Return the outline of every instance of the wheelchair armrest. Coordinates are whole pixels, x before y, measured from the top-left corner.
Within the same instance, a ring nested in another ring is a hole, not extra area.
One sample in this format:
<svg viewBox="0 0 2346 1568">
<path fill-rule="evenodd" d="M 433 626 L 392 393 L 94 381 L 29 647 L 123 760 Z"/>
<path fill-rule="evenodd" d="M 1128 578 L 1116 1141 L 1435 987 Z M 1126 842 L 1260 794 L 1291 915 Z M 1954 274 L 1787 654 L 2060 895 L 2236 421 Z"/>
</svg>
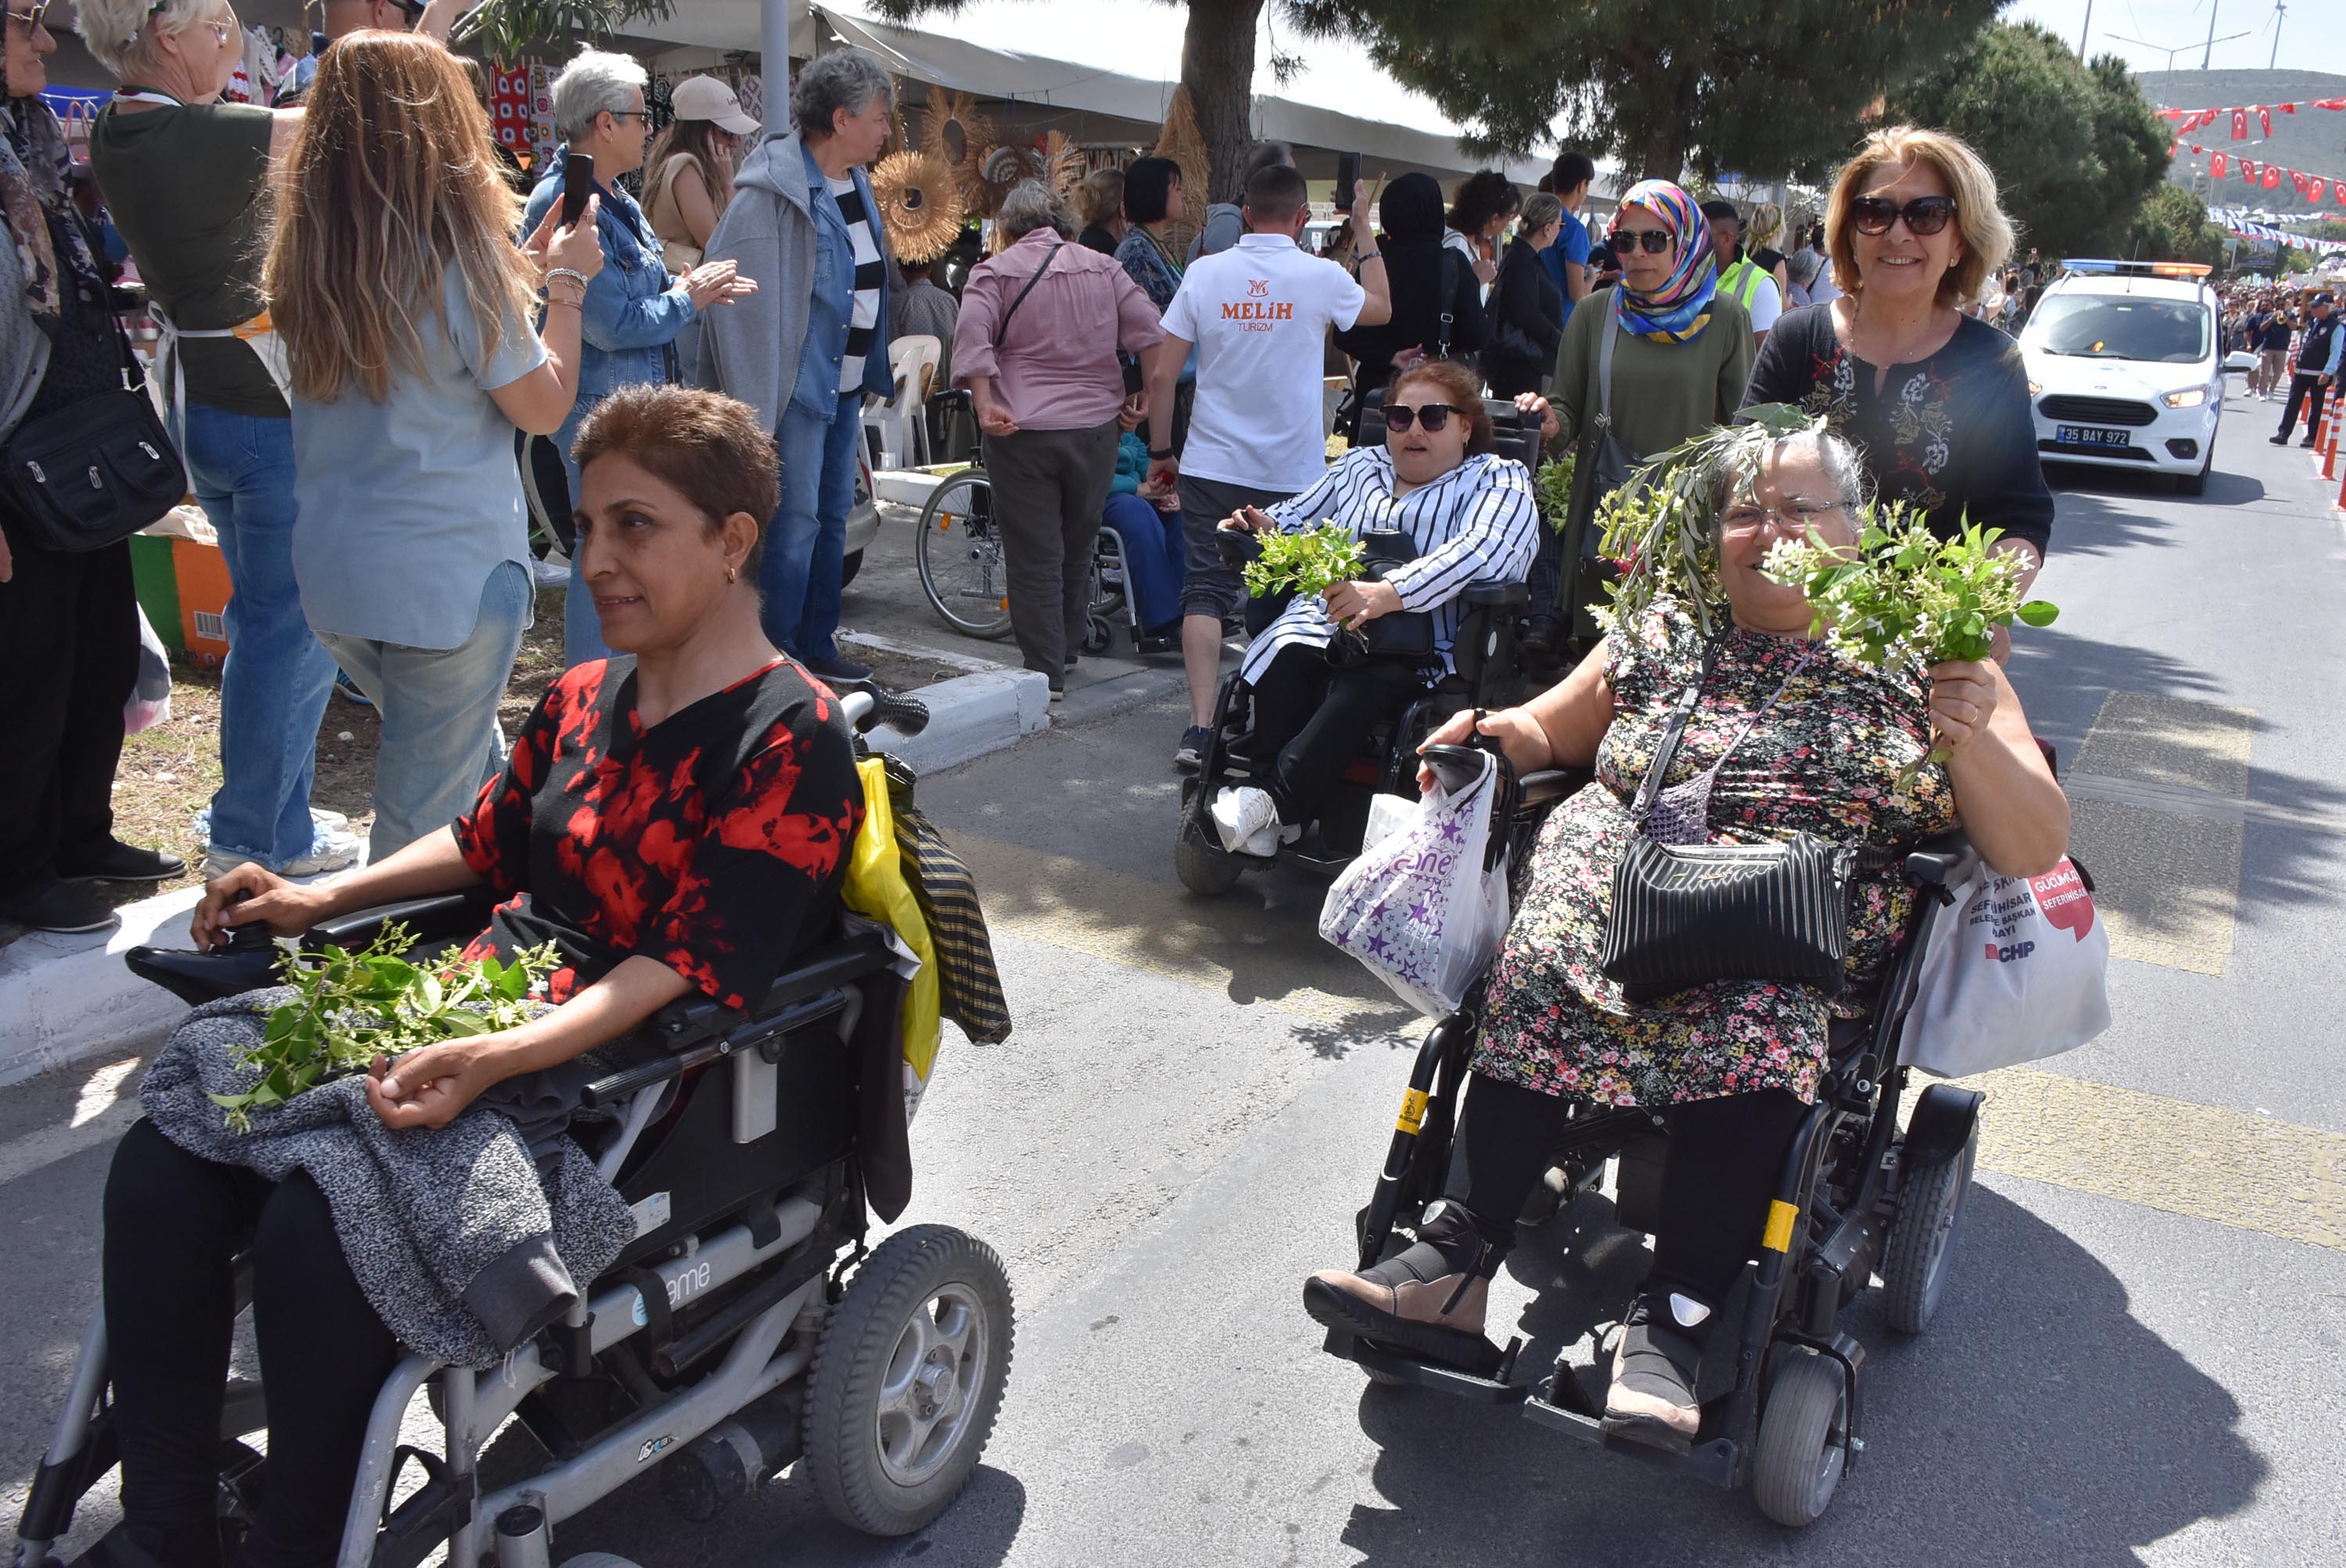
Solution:
<svg viewBox="0 0 2346 1568">
<path fill-rule="evenodd" d="M 1481 582 L 1471 584 L 1460 594 L 1460 602 L 1468 608 L 1484 607 L 1508 609 L 1523 609 L 1530 603 L 1530 592 L 1527 582 Z"/>
<path fill-rule="evenodd" d="M 1518 799 L 1520 807 L 1535 809 L 1552 807 L 1575 794 L 1594 778 L 1593 770 L 1586 769 L 1551 769 L 1523 775 L 1518 781 Z"/>
<path fill-rule="evenodd" d="M 347 950 L 362 948 L 377 940 L 387 926 L 396 923 L 405 925 L 418 943 L 474 936 L 485 924 L 495 900 L 488 889 L 483 887 L 413 899 L 343 913 L 312 926 L 301 937 L 301 951 L 311 954 L 330 946 Z"/>
<path fill-rule="evenodd" d="M 1960 828 L 1933 837 L 1905 856 L 1903 865 L 1905 876 L 1913 885 L 1947 891 L 1963 879 L 1974 860 L 1974 853 L 1966 834 Z"/>
</svg>

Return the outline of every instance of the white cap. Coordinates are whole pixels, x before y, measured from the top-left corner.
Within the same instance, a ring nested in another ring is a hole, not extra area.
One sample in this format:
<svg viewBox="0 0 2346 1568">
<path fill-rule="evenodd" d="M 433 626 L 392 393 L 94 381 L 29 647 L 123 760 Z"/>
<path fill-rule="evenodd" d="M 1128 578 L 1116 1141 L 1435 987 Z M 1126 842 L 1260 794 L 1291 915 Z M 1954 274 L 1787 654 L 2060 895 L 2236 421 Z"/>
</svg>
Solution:
<svg viewBox="0 0 2346 1568">
<path fill-rule="evenodd" d="M 736 94 L 719 79 L 704 75 L 692 76 L 676 85 L 671 92 L 671 107 L 676 119 L 712 121 L 722 129 L 738 136 L 752 136 L 761 129 L 760 123 L 744 111 Z"/>
</svg>

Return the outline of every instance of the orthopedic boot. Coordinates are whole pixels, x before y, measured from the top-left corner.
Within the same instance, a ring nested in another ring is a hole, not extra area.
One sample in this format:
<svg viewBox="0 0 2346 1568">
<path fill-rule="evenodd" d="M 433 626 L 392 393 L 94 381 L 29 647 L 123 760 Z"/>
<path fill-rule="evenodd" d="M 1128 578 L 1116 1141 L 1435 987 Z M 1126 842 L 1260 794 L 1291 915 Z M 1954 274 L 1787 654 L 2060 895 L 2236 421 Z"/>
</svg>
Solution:
<svg viewBox="0 0 2346 1568">
<path fill-rule="evenodd" d="M 1502 1254 L 1480 1235 L 1462 1205 L 1444 1199 L 1433 1207 L 1419 1228 L 1420 1240 L 1398 1255 L 1362 1272 L 1324 1268 L 1309 1277 L 1302 1290 L 1307 1312 L 1323 1325 L 1485 1376 L 1495 1370 L 1501 1354 L 1484 1334 L 1490 1282 Z"/>
</svg>

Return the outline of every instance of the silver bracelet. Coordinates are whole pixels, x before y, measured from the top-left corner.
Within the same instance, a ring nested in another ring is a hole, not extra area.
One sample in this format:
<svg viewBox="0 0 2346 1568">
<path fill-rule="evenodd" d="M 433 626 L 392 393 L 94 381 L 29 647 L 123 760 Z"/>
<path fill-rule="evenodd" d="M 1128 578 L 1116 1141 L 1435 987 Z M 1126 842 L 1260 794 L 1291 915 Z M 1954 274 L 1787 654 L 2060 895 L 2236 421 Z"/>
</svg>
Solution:
<svg viewBox="0 0 2346 1568">
<path fill-rule="evenodd" d="M 566 279 L 576 281 L 583 291 L 587 288 L 589 280 L 586 275 L 576 270 L 563 267 L 554 267 L 547 270 L 545 276 L 546 282 L 550 285 L 555 279 Z"/>
</svg>

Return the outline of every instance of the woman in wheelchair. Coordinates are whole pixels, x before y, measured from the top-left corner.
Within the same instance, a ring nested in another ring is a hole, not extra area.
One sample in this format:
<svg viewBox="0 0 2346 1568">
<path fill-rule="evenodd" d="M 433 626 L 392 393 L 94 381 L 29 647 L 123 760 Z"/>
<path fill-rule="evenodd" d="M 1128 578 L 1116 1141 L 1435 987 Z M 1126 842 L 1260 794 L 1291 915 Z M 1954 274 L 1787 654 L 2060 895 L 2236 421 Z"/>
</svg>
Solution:
<svg viewBox="0 0 2346 1568">
<path fill-rule="evenodd" d="M 1252 758 L 1275 760 L 1268 786 L 1224 787 L 1209 808 L 1224 847 L 1233 852 L 1269 856 L 1318 819 L 1322 803 L 1372 727 L 1400 713 L 1413 697 L 1452 667 L 1452 647 L 1463 614 L 1457 596 L 1473 583 L 1520 580 L 1530 566 L 1538 524 L 1529 475 L 1521 463 L 1497 455 L 1476 372 L 1454 361 L 1428 360 L 1394 376 L 1382 405 L 1388 433 L 1382 445 L 1355 448 L 1331 468 L 1316 486 L 1266 511 L 1248 507 L 1219 524 L 1225 530 L 1306 532 L 1331 519 L 1354 535 L 1395 531 L 1407 536 L 1413 557 L 1369 579 L 1332 585 L 1322 596 L 1298 596 L 1250 647 L 1239 673 L 1252 689 Z M 1431 615 L 1433 652 L 1430 661 L 1360 653 L 1352 635 L 1396 611 Z"/>
<path fill-rule="evenodd" d="M 1725 475 L 1713 494 L 1727 621 L 1708 646 L 1689 612 L 1668 597 L 1621 623 L 1564 682 L 1520 708 L 1489 714 L 1479 726 L 1519 770 L 1592 767 L 1596 776 L 1542 826 L 1521 901 L 1489 980 L 1445 1196 L 1431 1207 L 1410 1248 L 1364 1272 L 1323 1269 L 1304 1285 L 1306 1309 L 1326 1325 L 1456 1365 L 1490 1361 L 1483 1334 L 1488 1285 L 1576 1106 L 1648 1106 L 1670 1124 L 1650 1273 L 1627 1315 L 1606 1408 L 1612 1431 L 1682 1450 L 1699 1426 L 1698 1374 L 1705 1340 L 1760 1241 L 1767 1205 L 1806 1105 L 1816 1098 L 1831 1017 L 1857 1017 L 1908 926 L 1912 894 L 1893 870 L 1858 872 L 1851 900 L 1847 988 L 1836 998 L 1792 983 L 1718 982 L 1636 1005 L 1600 970 L 1613 870 L 1632 827 L 1629 810 L 1673 705 L 1698 679 L 1700 695 L 1658 801 L 1680 826 L 1669 841 L 1765 843 L 1804 832 L 1845 844 L 1904 850 L 1960 822 L 1986 862 L 2007 875 L 2049 872 L 2066 850 L 2070 811 L 2001 668 L 1984 662 L 1876 672 L 1810 637 L 1810 609 L 1800 590 L 1773 584 L 1760 569 L 1770 543 L 1814 529 L 1834 543 L 1853 544 L 1863 482 L 1852 451 L 1836 436 L 1816 433 L 1773 443 L 1746 483 Z M 1933 732 L 1949 759 L 1924 765 L 1902 789 L 1897 776 L 1932 749 Z M 1428 742 L 1464 742 L 1474 717 L 1461 714 Z"/>
<path fill-rule="evenodd" d="M 383 861 L 327 885 L 301 888 L 250 864 L 210 883 L 192 921 L 199 949 L 255 922 L 289 937 L 340 912 L 481 887 L 504 899 L 466 952 L 474 959 L 553 941 L 561 950 L 542 1014 L 523 1025 L 377 1061 L 364 1094 L 389 1129 L 443 1128 L 493 1086 L 501 1105 L 522 1075 L 543 1074 L 544 1095 L 577 1095 L 554 1069 L 633 1030 L 664 1004 L 696 990 L 739 1007 L 827 926 L 863 806 L 850 736 L 831 695 L 776 652 L 759 626 L 760 531 L 776 505 L 775 448 L 749 408 L 711 392 L 642 386 L 613 394 L 580 431 L 579 578 L 594 595 L 604 639 L 621 655 L 569 669 L 547 692 L 470 814 Z M 235 1309 L 232 1258 L 249 1252 L 270 1433 L 265 1500 L 240 1561 L 247 1568 L 308 1568 L 334 1560 L 370 1407 L 400 1348 L 349 1261 L 369 1237 L 335 1212 L 306 1170 L 273 1185 L 252 1169 L 198 1157 L 142 1119 L 117 1149 L 105 1196 L 104 1302 L 122 1469 L 124 1521 L 88 1562 L 214 1568 L 220 1421 Z"/>
</svg>

